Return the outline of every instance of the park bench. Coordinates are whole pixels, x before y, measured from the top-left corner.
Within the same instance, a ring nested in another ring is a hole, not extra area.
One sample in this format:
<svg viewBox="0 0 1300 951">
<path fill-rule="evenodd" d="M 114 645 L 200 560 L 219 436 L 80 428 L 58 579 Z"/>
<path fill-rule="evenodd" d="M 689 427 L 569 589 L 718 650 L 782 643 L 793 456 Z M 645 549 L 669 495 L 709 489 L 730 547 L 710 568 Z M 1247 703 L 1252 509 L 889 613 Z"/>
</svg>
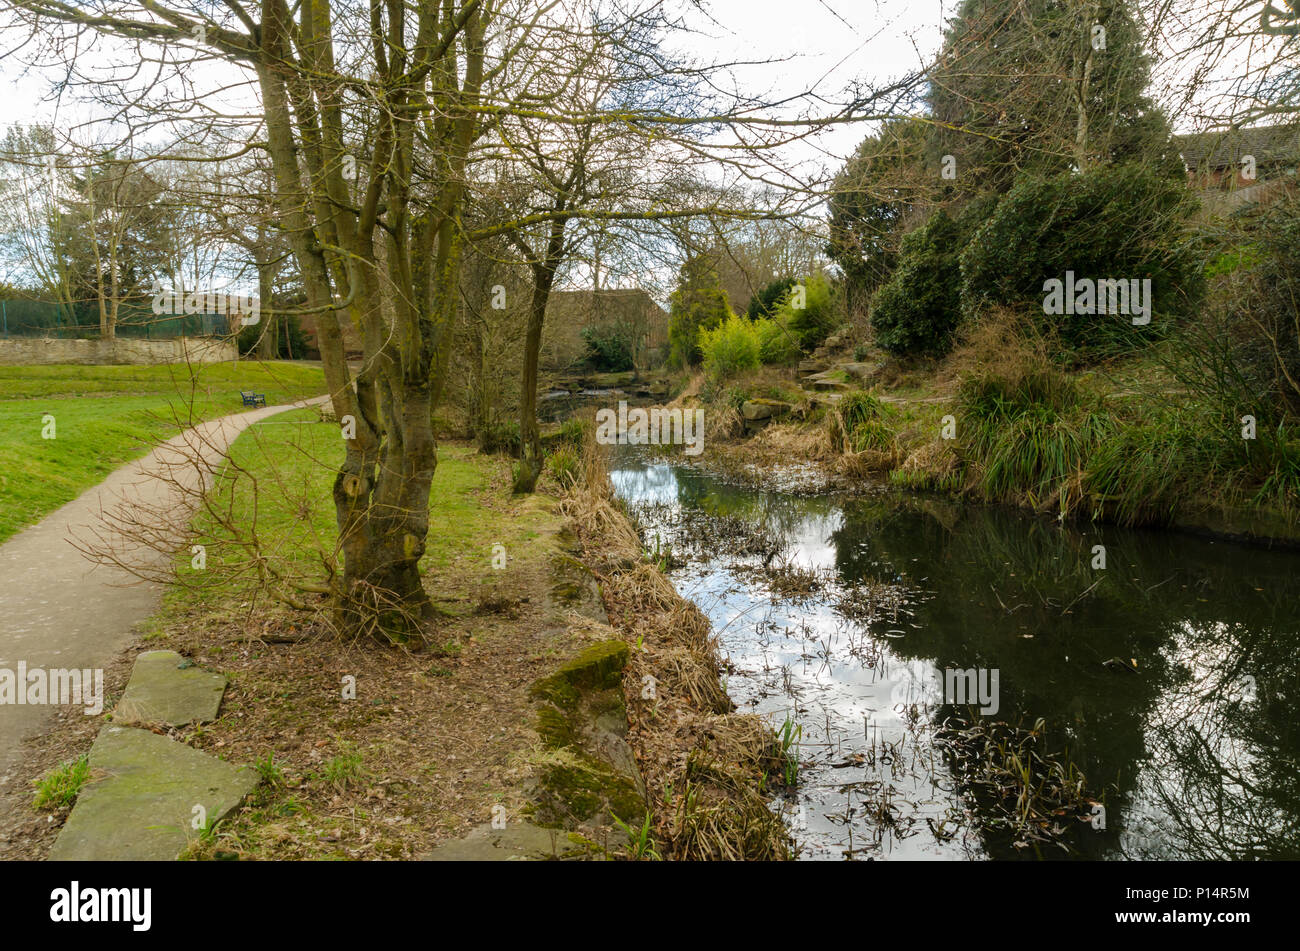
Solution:
<svg viewBox="0 0 1300 951">
<path fill-rule="evenodd" d="M 249 406 L 254 407 L 259 406 L 266 406 L 266 399 L 264 394 L 250 392 L 244 391 L 240 391 L 241 398 L 244 406 Z"/>
</svg>

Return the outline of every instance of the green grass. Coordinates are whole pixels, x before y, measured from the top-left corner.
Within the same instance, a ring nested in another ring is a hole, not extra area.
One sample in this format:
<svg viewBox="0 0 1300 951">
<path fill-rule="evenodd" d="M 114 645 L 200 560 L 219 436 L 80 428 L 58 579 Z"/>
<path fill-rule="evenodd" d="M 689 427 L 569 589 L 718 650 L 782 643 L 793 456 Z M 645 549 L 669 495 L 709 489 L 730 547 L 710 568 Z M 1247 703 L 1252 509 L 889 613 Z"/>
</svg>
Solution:
<svg viewBox="0 0 1300 951">
<path fill-rule="evenodd" d="M 326 783 L 340 790 L 359 784 L 364 777 L 363 762 L 362 756 L 359 752 L 348 750 L 328 759 L 322 766 L 321 777 Z"/>
<path fill-rule="evenodd" d="M 332 488 L 344 448 L 337 424 L 322 423 L 314 410 L 296 410 L 277 415 L 247 430 L 237 438 L 211 496 L 226 525 L 235 527 L 246 542 L 255 537 L 265 564 L 285 578 L 318 586 L 328 578 L 327 565 L 341 572 Z M 512 500 L 508 483 L 508 464 L 499 457 L 482 455 L 469 446 L 440 446 L 430 496 L 429 532 L 420 571 L 439 580 L 431 595 L 442 610 L 454 614 L 473 610 L 479 599 L 513 573 L 490 571 L 495 545 L 503 545 L 510 567 L 548 552 L 548 531 L 555 519 L 543 497 Z M 193 521 L 194 543 L 206 546 L 206 570 L 194 572 L 188 548 L 175 561 L 183 585 L 165 595 L 161 626 L 172 613 L 195 607 L 215 615 L 238 610 L 257 582 L 250 551 L 210 514 L 202 513 Z"/>
<path fill-rule="evenodd" d="M 249 389 L 265 394 L 271 406 L 323 393 L 324 376 L 319 367 L 285 362 L 261 364 L 251 362 L 235 364 L 136 366 L 64 366 L 0 367 L 0 542 L 73 499 L 119 467 L 145 454 L 156 440 L 174 435 L 187 425 L 243 410 L 238 390 Z M 54 439 L 42 438 L 45 416 L 54 417 Z"/>
<path fill-rule="evenodd" d="M 35 782 L 36 790 L 33 801 L 33 807 L 37 809 L 56 810 L 70 806 L 75 802 L 80 790 L 89 778 L 90 772 L 87 755 L 83 755 L 77 759 L 65 762 L 47 772 L 45 776 Z"/>
</svg>

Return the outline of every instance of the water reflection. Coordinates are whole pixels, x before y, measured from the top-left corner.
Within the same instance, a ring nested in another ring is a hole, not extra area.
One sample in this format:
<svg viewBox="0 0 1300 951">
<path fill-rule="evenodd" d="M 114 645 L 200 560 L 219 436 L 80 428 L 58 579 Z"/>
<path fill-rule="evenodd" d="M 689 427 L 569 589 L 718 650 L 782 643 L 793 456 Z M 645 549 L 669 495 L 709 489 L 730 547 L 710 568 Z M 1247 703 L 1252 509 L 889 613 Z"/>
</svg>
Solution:
<svg viewBox="0 0 1300 951">
<path fill-rule="evenodd" d="M 617 492 L 631 504 L 651 536 L 672 547 L 677 587 L 710 615 L 733 669 L 727 688 L 738 705 L 802 726 L 800 799 L 788 805 L 791 824 L 808 858 L 905 858 L 1050 857 L 1215 859 L 1300 857 L 1300 737 L 1295 724 L 1300 556 L 1163 533 L 1092 527 L 1068 528 L 998 510 L 927 499 L 794 497 L 727 486 L 692 468 L 627 459 L 611 474 Z M 942 671 L 949 668 L 998 670 L 1001 721 L 1031 723 L 1043 717 L 1059 752 L 1082 771 L 1105 812 L 1092 822 L 1069 821 L 1062 849 L 1043 850 L 996 825 L 993 806 L 957 781 L 936 738 L 937 726 L 960 711 L 942 702 Z M 762 567 L 780 566 L 797 584 L 778 584 Z"/>
</svg>

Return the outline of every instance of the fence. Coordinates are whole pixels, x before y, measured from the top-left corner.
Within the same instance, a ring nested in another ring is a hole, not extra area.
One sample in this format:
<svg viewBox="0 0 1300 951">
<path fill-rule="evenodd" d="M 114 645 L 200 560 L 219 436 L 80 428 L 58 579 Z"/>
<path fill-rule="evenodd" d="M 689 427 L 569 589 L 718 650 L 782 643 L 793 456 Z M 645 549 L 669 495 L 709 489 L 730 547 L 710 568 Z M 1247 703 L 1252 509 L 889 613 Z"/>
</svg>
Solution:
<svg viewBox="0 0 1300 951">
<path fill-rule="evenodd" d="M 33 337 L 75 339 L 92 339 L 100 336 L 98 305 L 92 302 L 77 302 L 70 305 L 22 298 L 0 299 L 0 338 Z M 222 337 L 231 335 L 231 324 L 227 315 L 212 313 L 182 314 L 155 314 L 148 304 L 125 302 L 120 307 L 115 332 L 116 336 L 152 340 L 167 340 L 182 337 Z"/>
</svg>

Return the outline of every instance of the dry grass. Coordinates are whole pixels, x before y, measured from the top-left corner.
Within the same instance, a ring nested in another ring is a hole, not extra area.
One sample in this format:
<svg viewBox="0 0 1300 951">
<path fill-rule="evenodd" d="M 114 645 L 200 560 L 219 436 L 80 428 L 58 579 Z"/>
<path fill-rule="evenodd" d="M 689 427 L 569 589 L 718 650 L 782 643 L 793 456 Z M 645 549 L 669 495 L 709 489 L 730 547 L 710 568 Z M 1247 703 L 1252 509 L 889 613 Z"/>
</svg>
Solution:
<svg viewBox="0 0 1300 951">
<path fill-rule="evenodd" d="M 940 486 L 948 484 L 959 473 L 960 463 L 950 441 L 935 439 L 921 445 L 910 452 L 897 468 L 897 480 L 905 485 L 920 486 Z"/>
<path fill-rule="evenodd" d="M 666 577 L 644 561 L 635 530 L 614 498 L 604 466 L 604 450 L 589 439 L 584 451 L 586 479 L 561 503 L 582 543 L 585 559 L 599 573 L 610 621 L 633 648 L 626 683 L 629 737 L 650 797 L 655 841 L 661 856 L 671 859 L 782 859 L 792 856 L 787 831 L 767 803 L 768 777 L 779 772 L 779 751 L 772 733 L 752 716 L 737 715 L 720 682 L 721 664 L 708 618 L 692 603 L 680 597 Z"/>
<path fill-rule="evenodd" d="M 792 458 L 814 460 L 830 459 L 833 453 L 829 436 L 824 428 L 803 426 L 792 424 L 773 424 L 758 433 L 746 445 L 746 455 L 756 455 L 758 460 L 776 462 L 782 460 L 788 461 Z"/>
<path fill-rule="evenodd" d="M 954 395 L 962 380 L 989 373 L 1013 382 L 1050 364 L 1051 343 L 1041 336 L 1037 328 L 1021 314 L 1009 308 L 992 308 L 976 321 L 963 325 L 955 347 L 936 370 L 929 386 L 938 395 Z"/>
</svg>

